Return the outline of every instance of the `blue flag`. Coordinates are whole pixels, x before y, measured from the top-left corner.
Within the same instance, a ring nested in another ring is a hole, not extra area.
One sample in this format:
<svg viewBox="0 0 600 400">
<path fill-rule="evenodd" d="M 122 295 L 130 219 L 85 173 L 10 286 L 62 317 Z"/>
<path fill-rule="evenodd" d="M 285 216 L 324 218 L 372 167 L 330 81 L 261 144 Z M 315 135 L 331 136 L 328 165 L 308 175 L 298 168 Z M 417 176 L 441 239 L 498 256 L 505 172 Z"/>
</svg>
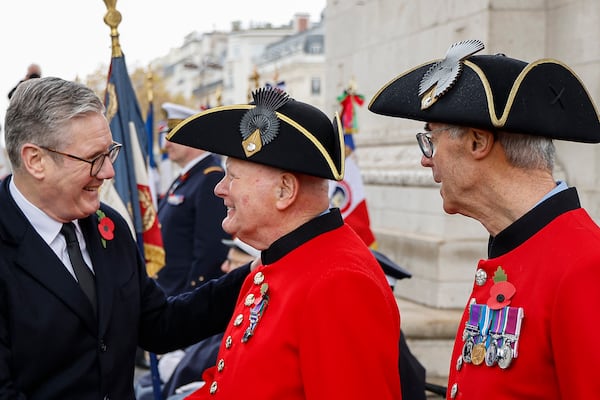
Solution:
<svg viewBox="0 0 600 400">
<path fill-rule="evenodd" d="M 119 57 L 112 57 L 108 77 L 108 82 L 105 97 L 106 111 L 114 141 L 118 142 L 123 144 L 122 155 L 118 157 L 114 165 L 115 172 L 114 185 L 120 197 L 130 214 L 139 244 L 143 243 L 142 239 L 143 227 L 141 212 L 139 206 L 139 200 L 133 154 L 134 149 L 131 136 L 133 128 L 137 134 L 138 143 L 144 159 L 147 159 L 147 142 L 146 127 L 128 74 L 124 55 Z"/>
<path fill-rule="evenodd" d="M 141 252 L 145 258 L 148 275 L 154 277 L 165 264 L 163 243 L 148 176 L 148 137 L 145 124 L 127 71 L 124 55 L 112 57 L 105 98 L 106 112 L 114 140 L 123 144 L 123 156 L 118 158 L 114 165 L 115 172 L 114 187 L 128 212 L 134 228 L 137 242 Z"/>
<path fill-rule="evenodd" d="M 146 119 L 147 145 L 148 162 L 150 169 L 156 169 L 157 167 L 156 161 L 154 155 L 154 109 L 153 102 L 149 101 L 147 114 Z"/>
</svg>

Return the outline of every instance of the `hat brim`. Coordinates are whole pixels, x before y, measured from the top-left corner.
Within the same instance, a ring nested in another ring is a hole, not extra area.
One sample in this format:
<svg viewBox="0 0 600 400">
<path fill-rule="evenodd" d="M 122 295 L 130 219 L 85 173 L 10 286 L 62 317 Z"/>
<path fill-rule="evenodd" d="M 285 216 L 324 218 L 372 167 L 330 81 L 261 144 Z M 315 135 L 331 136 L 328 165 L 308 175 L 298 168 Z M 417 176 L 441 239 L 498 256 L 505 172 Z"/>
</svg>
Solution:
<svg viewBox="0 0 600 400">
<path fill-rule="evenodd" d="M 240 132 L 240 122 L 244 116 L 255 105 L 231 105 L 212 108 L 188 118 L 175 127 L 167 136 L 167 140 L 223 155 L 304 174 L 337 180 L 343 179 L 344 171 L 343 130 L 337 113 L 332 121 L 314 107 L 297 101 L 292 101 L 274 112 L 280 122 L 279 132 L 275 138 L 263 146 L 261 150 L 250 156 L 246 155 L 242 142 L 243 138 Z"/>
</svg>

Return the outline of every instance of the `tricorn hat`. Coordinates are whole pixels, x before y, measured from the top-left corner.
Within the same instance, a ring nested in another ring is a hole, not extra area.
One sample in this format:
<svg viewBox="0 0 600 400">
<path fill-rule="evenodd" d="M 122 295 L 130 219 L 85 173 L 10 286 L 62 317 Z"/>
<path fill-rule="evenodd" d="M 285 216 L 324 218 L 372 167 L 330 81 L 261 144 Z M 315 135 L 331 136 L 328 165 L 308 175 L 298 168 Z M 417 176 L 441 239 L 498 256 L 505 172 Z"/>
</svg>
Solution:
<svg viewBox="0 0 600 400">
<path fill-rule="evenodd" d="M 557 60 L 543 59 L 530 63 L 511 58 L 501 54 L 472 56 L 484 47 L 482 42 L 475 39 L 452 44 L 443 60 L 429 62 L 405 72 L 385 85 L 375 94 L 368 107 L 374 113 L 422 121 L 443 123 L 516 133 L 535 135 L 562 140 L 592 143 L 600 143 L 600 125 L 598 112 L 584 85 L 569 67 Z"/>
<path fill-rule="evenodd" d="M 321 111 L 313 106 L 290 98 L 288 94 L 278 88 L 259 88 L 252 94 L 254 99 L 252 103 L 216 107 L 197 114 L 183 121 L 168 134 L 167 140 L 224 155 L 293 172 L 337 180 L 343 179 L 344 169 L 344 146 L 343 133 L 338 115 L 331 120 Z"/>
</svg>

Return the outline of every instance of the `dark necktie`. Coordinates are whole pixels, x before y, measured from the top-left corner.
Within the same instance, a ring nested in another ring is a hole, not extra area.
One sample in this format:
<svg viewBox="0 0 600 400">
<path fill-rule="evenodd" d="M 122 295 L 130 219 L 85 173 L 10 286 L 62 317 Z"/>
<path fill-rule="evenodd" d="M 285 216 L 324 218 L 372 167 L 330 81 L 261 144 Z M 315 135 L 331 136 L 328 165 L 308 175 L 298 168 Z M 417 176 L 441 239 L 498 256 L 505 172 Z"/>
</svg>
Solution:
<svg viewBox="0 0 600 400">
<path fill-rule="evenodd" d="M 96 314 L 97 304 L 95 285 L 95 279 L 93 273 L 86 264 L 83 258 L 79 245 L 75 231 L 75 226 L 71 223 L 64 223 L 61 232 L 66 240 L 68 254 L 76 276 L 81 288 L 90 301 L 94 311 Z"/>
</svg>

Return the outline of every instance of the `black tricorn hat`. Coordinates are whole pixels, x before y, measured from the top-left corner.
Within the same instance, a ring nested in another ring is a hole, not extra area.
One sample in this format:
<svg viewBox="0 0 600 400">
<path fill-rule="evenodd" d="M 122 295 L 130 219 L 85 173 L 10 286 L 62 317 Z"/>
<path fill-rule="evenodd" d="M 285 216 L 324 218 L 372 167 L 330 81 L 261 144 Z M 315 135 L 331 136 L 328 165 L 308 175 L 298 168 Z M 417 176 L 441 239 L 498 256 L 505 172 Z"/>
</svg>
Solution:
<svg viewBox="0 0 600 400">
<path fill-rule="evenodd" d="M 483 48 L 483 43 L 477 40 L 469 40 L 453 44 L 449 49 L 444 59 L 427 63 L 407 71 L 386 84 L 375 94 L 368 107 L 374 113 L 422 121 L 443 123 L 516 133 L 528 134 L 562 140 L 591 143 L 600 143 L 600 124 L 597 110 L 583 83 L 568 66 L 556 60 L 543 59 L 530 63 L 511 58 L 501 54 L 472 56 Z"/>
<path fill-rule="evenodd" d="M 280 89 L 264 87 L 253 92 L 253 103 L 215 107 L 187 118 L 175 127 L 166 138 L 170 141 L 206 150 L 211 152 L 290 171 L 335 180 L 342 180 L 344 172 L 344 146 L 343 133 L 338 115 L 331 120 L 321 111 L 313 106 L 293 99 Z"/>
</svg>

